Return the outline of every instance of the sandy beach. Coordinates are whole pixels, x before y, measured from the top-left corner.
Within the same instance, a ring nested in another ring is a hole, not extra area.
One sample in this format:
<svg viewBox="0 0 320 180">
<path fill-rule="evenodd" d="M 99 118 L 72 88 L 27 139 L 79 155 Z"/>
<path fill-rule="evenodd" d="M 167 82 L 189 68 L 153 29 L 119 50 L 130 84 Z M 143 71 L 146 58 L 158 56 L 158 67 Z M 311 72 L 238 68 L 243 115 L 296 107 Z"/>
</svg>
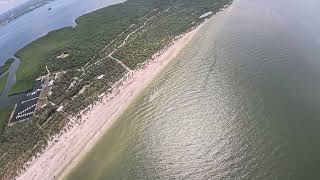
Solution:
<svg viewBox="0 0 320 180">
<path fill-rule="evenodd" d="M 185 34 L 177 40 L 165 51 L 146 64 L 143 68 L 129 73 L 128 78 L 123 79 L 118 87 L 113 92 L 102 97 L 102 102 L 99 102 L 92 106 L 89 111 L 85 113 L 79 121 L 75 121 L 71 128 L 53 139 L 43 153 L 38 157 L 29 162 L 26 169 L 17 179 L 22 180 L 44 180 L 57 179 L 62 177 L 70 171 L 97 142 L 102 136 L 122 114 L 143 90 L 178 54 L 190 41 L 203 25 L 203 24 Z"/>
</svg>

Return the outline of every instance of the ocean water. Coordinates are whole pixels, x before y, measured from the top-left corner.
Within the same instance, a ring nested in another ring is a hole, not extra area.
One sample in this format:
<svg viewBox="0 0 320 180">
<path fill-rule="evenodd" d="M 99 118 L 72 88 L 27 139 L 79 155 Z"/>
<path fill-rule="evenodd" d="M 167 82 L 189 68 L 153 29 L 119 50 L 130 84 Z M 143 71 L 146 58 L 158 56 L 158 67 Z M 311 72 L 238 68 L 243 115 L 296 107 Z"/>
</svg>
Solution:
<svg viewBox="0 0 320 180">
<path fill-rule="evenodd" d="M 316 0 L 295 1 L 287 0 L 236 0 L 231 7 L 211 18 L 185 49 L 180 54 L 154 81 L 136 100 L 126 112 L 114 125 L 66 178 L 73 180 L 89 179 L 93 180 L 101 179 L 224 179 L 261 179 L 283 180 L 292 179 L 319 179 L 320 147 L 320 94 L 320 56 L 319 52 L 320 20 L 318 22 L 320 2 Z"/>
</svg>

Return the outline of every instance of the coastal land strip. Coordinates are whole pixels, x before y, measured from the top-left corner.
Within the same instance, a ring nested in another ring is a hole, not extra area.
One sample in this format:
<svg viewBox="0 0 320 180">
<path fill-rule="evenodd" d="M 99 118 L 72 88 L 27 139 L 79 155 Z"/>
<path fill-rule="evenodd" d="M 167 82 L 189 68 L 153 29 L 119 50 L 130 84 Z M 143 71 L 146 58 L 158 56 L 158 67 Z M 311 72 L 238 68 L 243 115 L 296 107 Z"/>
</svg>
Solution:
<svg viewBox="0 0 320 180">
<path fill-rule="evenodd" d="M 161 71 L 167 64 L 171 62 L 199 30 L 201 26 L 187 33 L 164 52 L 156 58 L 145 65 L 144 68 L 137 70 L 129 74 L 128 77 L 123 80 L 117 90 L 112 93 L 105 96 L 102 101 L 93 106 L 89 112 L 80 119 L 81 123 L 75 125 L 65 133 L 55 138 L 53 141 L 58 143 L 51 143 L 41 156 L 30 162 L 30 165 L 26 172 L 21 175 L 18 179 L 56 179 L 60 174 L 60 178 L 64 177 L 83 157 L 96 143 L 107 130 L 122 114 L 142 91 Z"/>
<path fill-rule="evenodd" d="M 168 64 L 187 43 L 198 30 L 200 25 L 216 13 L 222 10 L 232 3 L 232 0 L 179 0 L 175 1 L 161 0 L 129 0 L 123 3 L 107 7 L 77 18 L 77 24 L 75 28 L 69 27 L 54 31 L 19 50 L 16 56 L 21 59 L 21 64 L 17 72 L 17 81 L 8 94 L 14 94 L 26 92 L 32 89 L 37 78 L 46 77 L 48 87 L 44 87 L 46 94 L 41 91 L 41 102 L 33 117 L 25 121 L 12 124 L 6 124 L 0 138 L 0 179 L 55 179 L 69 165 L 73 167 L 120 115 L 153 78 Z"/>
</svg>

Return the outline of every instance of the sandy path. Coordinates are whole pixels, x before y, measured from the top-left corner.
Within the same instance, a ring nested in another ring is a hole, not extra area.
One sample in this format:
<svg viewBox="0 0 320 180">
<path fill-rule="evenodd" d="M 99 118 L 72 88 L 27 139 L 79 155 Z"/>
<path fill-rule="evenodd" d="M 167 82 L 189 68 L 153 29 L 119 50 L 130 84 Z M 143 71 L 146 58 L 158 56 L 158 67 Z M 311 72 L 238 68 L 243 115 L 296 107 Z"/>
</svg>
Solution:
<svg viewBox="0 0 320 180">
<path fill-rule="evenodd" d="M 161 71 L 185 46 L 199 30 L 201 26 L 187 33 L 173 44 L 169 49 L 153 60 L 146 64 L 144 68 L 133 72 L 128 79 L 124 81 L 122 85 L 115 92 L 105 96 L 102 103 L 97 103 L 87 114 L 82 116 L 80 125 L 76 123 L 73 127 L 50 143 L 46 150 L 42 153 L 40 157 L 34 159 L 29 163 L 29 167 L 16 179 L 25 180 L 44 180 L 57 179 L 57 176 L 67 172 L 75 166 L 88 151 L 92 148 L 111 125 L 117 120 L 130 104 L 142 91 Z"/>
</svg>

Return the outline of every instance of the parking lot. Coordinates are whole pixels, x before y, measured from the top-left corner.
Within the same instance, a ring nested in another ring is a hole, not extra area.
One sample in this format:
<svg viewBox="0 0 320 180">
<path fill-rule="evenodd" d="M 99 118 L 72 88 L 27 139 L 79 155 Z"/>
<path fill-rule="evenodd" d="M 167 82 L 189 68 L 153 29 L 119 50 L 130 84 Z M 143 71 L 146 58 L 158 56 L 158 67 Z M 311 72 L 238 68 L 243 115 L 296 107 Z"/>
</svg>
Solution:
<svg viewBox="0 0 320 180">
<path fill-rule="evenodd" d="M 17 103 L 16 108 L 11 120 L 12 123 L 20 121 L 25 120 L 32 117 L 34 114 L 38 100 L 39 97 L 45 80 L 43 79 L 39 79 L 41 80 L 37 80 L 34 89 L 30 92 L 26 93 L 21 100 Z"/>
</svg>

